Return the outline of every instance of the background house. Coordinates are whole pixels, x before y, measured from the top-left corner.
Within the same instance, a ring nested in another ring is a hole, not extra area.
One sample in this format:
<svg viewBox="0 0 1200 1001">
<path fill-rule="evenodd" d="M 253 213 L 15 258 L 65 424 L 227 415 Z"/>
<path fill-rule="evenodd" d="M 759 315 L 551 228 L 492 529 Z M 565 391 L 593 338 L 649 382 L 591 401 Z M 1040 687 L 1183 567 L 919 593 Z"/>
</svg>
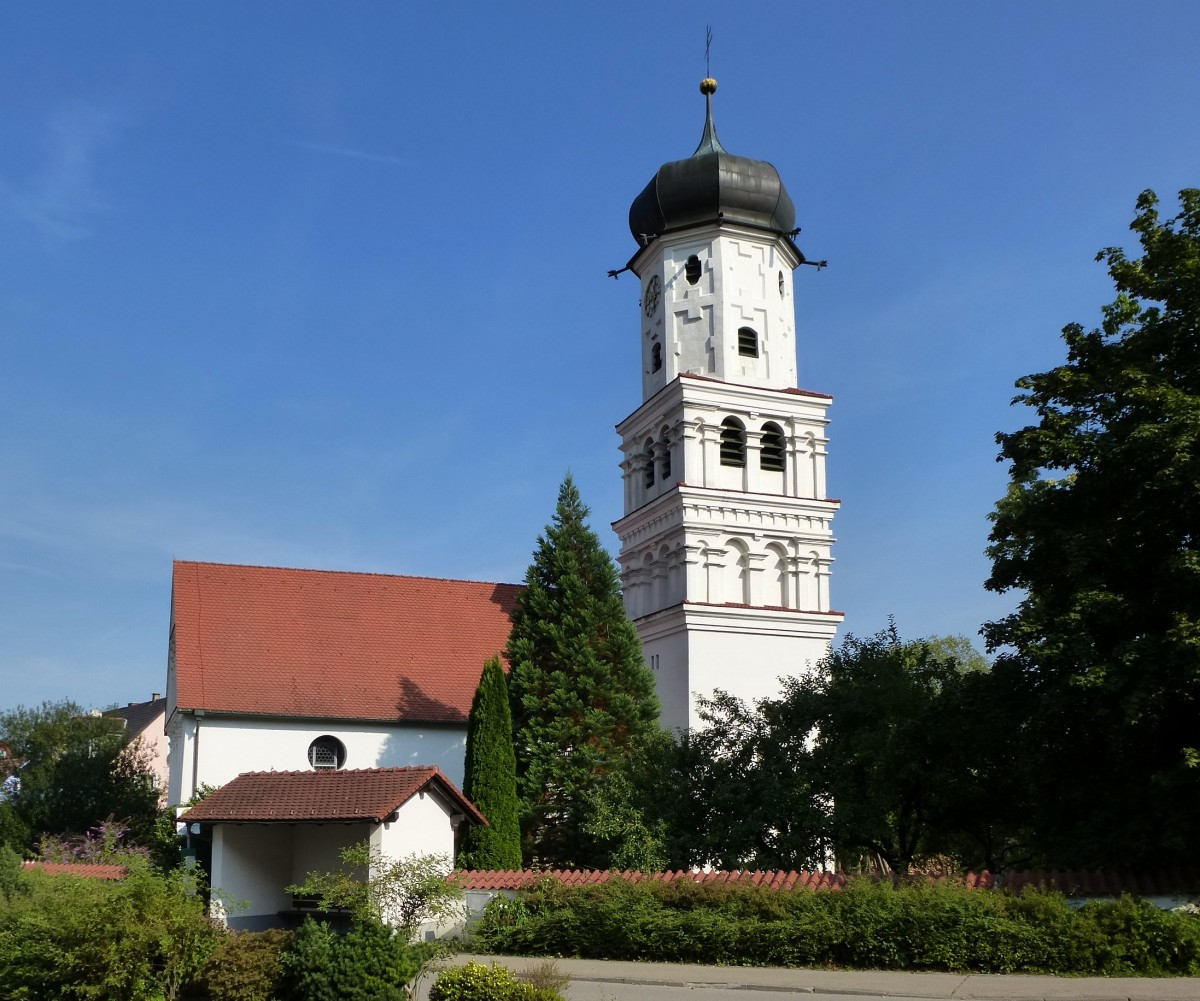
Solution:
<svg viewBox="0 0 1200 1001">
<path fill-rule="evenodd" d="M 509 615 L 520 588 L 516 585 L 360 573 L 256 567 L 179 561 L 174 564 L 166 705 L 170 803 L 185 803 L 201 786 L 223 786 L 244 772 L 357 769 L 423 765 L 435 766 L 456 786 L 462 782 L 467 714 L 486 659 L 503 651 L 510 627 Z"/>
<path fill-rule="evenodd" d="M 166 805 L 169 778 L 168 765 L 168 743 L 165 732 L 166 699 L 158 693 L 153 693 L 150 701 L 138 703 L 129 703 L 126 707 L 109 710 L 105 715 L 123 719 L 127 743 L 136 746 L 140 753 L 144 753 L 154 777 L 161 804 Z"/>
</svg>

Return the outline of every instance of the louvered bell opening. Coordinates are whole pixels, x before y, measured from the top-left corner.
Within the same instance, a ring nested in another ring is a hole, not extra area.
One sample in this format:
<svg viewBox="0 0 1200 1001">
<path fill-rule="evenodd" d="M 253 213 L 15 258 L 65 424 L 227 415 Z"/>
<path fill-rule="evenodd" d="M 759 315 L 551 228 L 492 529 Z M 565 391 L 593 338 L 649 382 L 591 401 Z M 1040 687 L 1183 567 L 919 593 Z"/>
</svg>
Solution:
<svg viewBox="0 0 1200 1001">
<path fill-rule="evenodd" d="M 785 468 L 785 446 L 783 432 L 777 425 L 768 424 L 763 427 L 761 438 L 760 455 L 760 467 L 765 471 L 783 472 Z"/>
<path fill-rule="evenodd" d="M 733 418 L 727 418 L 722 424 L 720 448 L 720 463 L 727 466 L 744 467 L 745 463 L 745 431 L 743 426 Z"/>
<path fill-rule="evenodd" d="M 671 454 L 669 445 L 664 437 L 662 444 L 662 461 L 661 476 L 664 481 L 668 480 L 671 476 Z"/>
<path fill-rule="evenodd" d="M 653 442 L 648 440 L 646 443 L 644 456 L 645 460 L 644 471 L 644 486 L 648 488 L 654 485 L 655 479 L 654 459 Z"/>
<path fill-rule="evenodd" d="M 746 327 L 741 327 L 738 331 L 738 351 L 740 356 L 757 358 L 759 356 L 758 335 L 752 328 Z"/>
</svg>

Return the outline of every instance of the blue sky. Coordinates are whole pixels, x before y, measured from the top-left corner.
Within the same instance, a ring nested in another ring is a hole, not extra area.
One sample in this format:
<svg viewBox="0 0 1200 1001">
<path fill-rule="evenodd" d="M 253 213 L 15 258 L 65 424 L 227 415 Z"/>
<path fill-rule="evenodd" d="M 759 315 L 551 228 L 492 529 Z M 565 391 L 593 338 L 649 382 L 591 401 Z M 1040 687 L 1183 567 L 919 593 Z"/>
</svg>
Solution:
<svg viewBox="0 0 1200 1001">
<path fill-rule="evenodd" d="M 519 581 L 565 470 L 573 471 L 607 544 L 622 501 L 614 425 L 640 403 L 636 282 L 604 277 L 632 254 L 627 207 L 661 163 L 691 154 L 703 125 L 704 25 L 712 24 L 716 120 L 726 149 L 776 164 L 797 206 L 801 248 L 832 266 L 797 279 L 800 386 L 832 394 L 829 491 L 840 498 L 832 594 L 851 632 L 873 633 L 894 613 L 902 634 L 968 633 L 1013 603 L 985 592 L 987 514 L 1006 486 L 993 435 L 1027 420 L 1009 405 L 1015 378 L 1059 362 L 1064 323 L 1094 324 L 1112 291 L 1095 251 L 1133 242 L 1127 228 L 1138 192 L 1150 186 L 1172 207 L 1177 189 L 1199 184 L 1200 4 L 1091 2 L 751 4 L 682 4 L 120 3 L 4 4 L 0 24 L 0 708 L 68 697 L 93 706 L 144 699 L 164 688 L 172 558 Z"/>
</svg>

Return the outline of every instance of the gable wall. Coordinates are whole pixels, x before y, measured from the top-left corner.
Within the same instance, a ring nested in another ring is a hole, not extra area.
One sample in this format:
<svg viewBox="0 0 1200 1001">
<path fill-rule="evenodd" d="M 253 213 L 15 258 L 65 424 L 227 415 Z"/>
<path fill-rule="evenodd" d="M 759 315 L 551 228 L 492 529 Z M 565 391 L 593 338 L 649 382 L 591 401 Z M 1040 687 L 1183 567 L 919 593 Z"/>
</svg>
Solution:
<svg viewBox="0 0 1200 1001">
<path fill-rule="evenodd" d="M 452 811 L 439 796 L 423 791 L 409 799 L 399 810 L 397 820 L 383 825 L 380 844 L 384 854 L 392 858 L 398 858 L 413 854 L 445 856 L 452 865 L 454 850 L 454 831 L 450 817 Z"/>
<path fill-rule="evenodd" d="M 444 727 L 358 723 L 348 721 L 264 720 L 205 716 L 197 721 L 192 715 L 176 712 L 169 731 L 170 803 L 185 803 L 199 785 L 222 786 L 243 772 L 304 770 L 309 767 L 307 755 L 309 745 L 317 736 L 334 735 L 346 746 L 345 768 L 366 768 L 426 765 L 436 765 L 454 783 L 460 787 L 463 779 L 466 731 L 464 727 Z"/>
</svg>

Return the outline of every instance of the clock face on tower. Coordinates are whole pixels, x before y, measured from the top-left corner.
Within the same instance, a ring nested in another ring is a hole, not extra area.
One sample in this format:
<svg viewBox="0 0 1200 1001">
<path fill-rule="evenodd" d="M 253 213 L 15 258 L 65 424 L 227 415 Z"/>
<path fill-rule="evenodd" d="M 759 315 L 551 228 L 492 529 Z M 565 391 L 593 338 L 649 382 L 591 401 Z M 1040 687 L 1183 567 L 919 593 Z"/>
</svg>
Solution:
<svg viewBox="0 0 1200 1001">
<path fill-rule="evenodd" d="M 658 275 L 652 275 L 647 284 L 643 302 L 644 310 L 646 317 L 652 317 L 657 308 L 661 293 L 661 282 Z"/>
</svg>

